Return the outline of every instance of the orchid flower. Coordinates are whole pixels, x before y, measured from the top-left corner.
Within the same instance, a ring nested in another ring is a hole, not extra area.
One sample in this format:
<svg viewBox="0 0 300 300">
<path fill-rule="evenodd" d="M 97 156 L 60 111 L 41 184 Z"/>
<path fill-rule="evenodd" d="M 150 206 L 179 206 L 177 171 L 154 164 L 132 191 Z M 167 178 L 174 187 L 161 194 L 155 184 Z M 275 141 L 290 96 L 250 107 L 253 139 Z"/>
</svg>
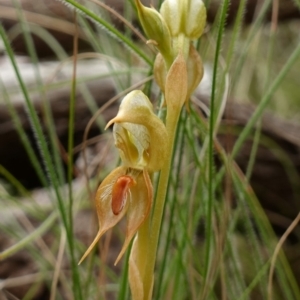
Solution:
<svg viewBox="0 0 300 300">
<path fill-rule="evenodd" d="M 143 92 L 136 90 L 128 94 L 123 100 L 120 106 L 117 116 L 108 123 L 106 127 L 107 128 L 114 123 L 113 133 L 115 144 L 119 151 L 122 162 L 122 165 L 114 170 L 103 180 L 96 193 L 95 202 L 99 223 L 99 230 L 94 240 L 81 259 L 79 264 L 84 260 L 105 232 L 115 226 L 126 214 L 127 218 L 127 225 L 125 241 L 120 253 L 117 258 L 115 264 L 120 260 L 137 231 L 149 215 L 152 206 L 153 190 L 149 173 L 161 170 L 167 154 L 167 146 L 168 138 L 165 126 L 161 120 L 154 114 L 152 104 Z"/>
</svg>

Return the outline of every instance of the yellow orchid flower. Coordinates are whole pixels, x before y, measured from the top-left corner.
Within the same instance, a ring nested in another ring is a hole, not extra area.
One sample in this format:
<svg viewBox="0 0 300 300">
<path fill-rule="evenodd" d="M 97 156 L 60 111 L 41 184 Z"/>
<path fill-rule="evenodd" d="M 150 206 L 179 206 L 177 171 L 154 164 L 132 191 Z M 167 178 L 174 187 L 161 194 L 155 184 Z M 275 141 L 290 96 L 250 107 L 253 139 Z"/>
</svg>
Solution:
<svg viewBox="0 0 300 300">
<path fill-rule="evenodd" d="M 136 232 L 150 212 L 152 201 L 152 185 L 148 173 L 145 171 L 136 170 L 121 166 L 112 171 L 103 181 L 96 192 L 95 202 L 99 223 L 99 230 L 94 240 L 81 259 L 79 264 L 83 261 L 106 231 L 113 227 L 127 214 L 127 226 L 125 242 L 121 251 L 115 263 L 116 264 L 122 256 Z"/>
<path fill-rule="evenodd" d="M 123 164 L 134 169 L 142 169 L 146 168 L 149 172 L 154 172 L 160 170 L 162 167 L 167 154 L 168 135 L 163 122 L 153 113 L 153 105 L 145 94 L 139 90 L 135 90 L 128 94 L 123 100 L 120 106 L 117 116 L 110 121 L 107 125 L 106 128 L 115 122 L 114 129 L 115 146 L 119 149 Z"/>
<path fill-rule="evenodd" d="M 166 157 L 167 145 L 168 138 L 165 126 L 161 120 L 154 114 L 152 105 L 148 98 L 140 91 L 133 91 L 124 98 L 120 106 L 117 116 L 108 123 L 106 128 L 115 122 L 113 132 L 116 146 L 119 150 L 122 161 L 122 165 L 114 170 L 103 180 L 96 193 L 95 202 L 99 223 L 99 230 L 94 240 L 81 259 L 79 264 L 83 261 L 105 232 L 113 227 L 127 214 L 127 225 L 125 241 L 119 255 L 116 260 L 115 264 L 118 262 L 126 250 L 131 240 L 150 213 L 153 195 L 152 183 L 148 172 L 158 171 L 162 167 Z"/>
</svg>

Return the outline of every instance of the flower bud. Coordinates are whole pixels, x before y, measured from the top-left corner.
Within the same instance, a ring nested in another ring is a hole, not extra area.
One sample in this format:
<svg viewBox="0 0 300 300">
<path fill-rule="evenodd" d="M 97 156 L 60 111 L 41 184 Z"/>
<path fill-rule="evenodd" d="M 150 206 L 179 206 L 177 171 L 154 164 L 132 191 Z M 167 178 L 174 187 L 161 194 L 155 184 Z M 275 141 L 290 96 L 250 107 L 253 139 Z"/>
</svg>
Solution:
<svg viewBox="0 0 300 300">
<path fill-rule="evenodd" d="M 186 10 L 183 10 L 185 14 L 183 17 L 185 35 L 190 39 L 198 39 L 202 34 L 203 33 L 206 22 L 206 9 L 204 4 L 202 0 L 190 0 L 189 2 L 188 0 L 188 5 Z"/>
<path fill-rule="evenodd" d="M 161 7 L 160 12 L 162 16 L 166 22 L 172 37 L 178 36 L 182 31 L 181 25 L 183 9 L 183 1 L 177 0 L 167 0 L 162 3 Z"/>
<path fill-rule="evenodd" d="M 159 12 L 154 9 L 143 6 L 139 0 L 136 0 L 136 6 L 138 11 L 139 19 L 144 30 L 147 36 L 150 40 L 150 42 L 154 44 L 162 54 L 167 61 L 172 59 L 171 40 L 171 36 L 167 25 L 165 21 L 162 17 Z"/>
<path fill-rule="evenodd" d="M 166 22 L 169 29 L 172 37 L 176 37 L 180 34 L 184 34 L 188 38 L 192 40 L 197 39 L 202 35 L 205 26 L 206 20 L 206 9 L 202 0 L 165 0 L 161 7 L 161 14 Z"/>
</svg>

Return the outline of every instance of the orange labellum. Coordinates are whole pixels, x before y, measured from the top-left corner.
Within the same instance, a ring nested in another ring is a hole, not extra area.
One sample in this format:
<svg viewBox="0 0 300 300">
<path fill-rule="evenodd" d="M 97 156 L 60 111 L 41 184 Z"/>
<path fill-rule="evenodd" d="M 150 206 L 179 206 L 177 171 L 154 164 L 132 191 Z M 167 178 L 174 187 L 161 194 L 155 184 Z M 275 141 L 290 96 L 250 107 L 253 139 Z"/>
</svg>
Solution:
<svg viewBox="0 0 300 300">
<path fill-rule="evenodd" d="M 125 203 L 127 196 L 127 192 L 129 191 L 130 187 L 134 186 L 136 184 L 135 180 L 131 177 L 127 175 L 125 175 L 119 177 L 114 184 L 112 190 L 112 200 L 111 204 L 112 210 L 115 215 L 118 215 L 122 210 L 125 204 Z"/>
</svg>

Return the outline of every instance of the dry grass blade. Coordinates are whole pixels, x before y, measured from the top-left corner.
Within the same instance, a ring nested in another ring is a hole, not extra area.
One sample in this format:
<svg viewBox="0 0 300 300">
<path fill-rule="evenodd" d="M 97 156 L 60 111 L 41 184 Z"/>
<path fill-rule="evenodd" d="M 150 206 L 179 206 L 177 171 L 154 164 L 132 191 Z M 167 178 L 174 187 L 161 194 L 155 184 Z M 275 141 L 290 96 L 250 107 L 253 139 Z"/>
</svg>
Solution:
<svg viewBox="0 0 300 300">
<path fill-rule="evenodd" d="M 278 242 L 275 248 L 274 252 L 272 256 L 269 274 L 268 291 L 268 300 L 272 300 L 273 299 L 272 295 L 272 291 L 273 277 L 276 261 L 278 255 L 284 243 L 290 234 L 295 228 L 300 221 L 300 213 L 298 213 L 297 217 L 296 217 L 287 229 Z"/>
</svg>

